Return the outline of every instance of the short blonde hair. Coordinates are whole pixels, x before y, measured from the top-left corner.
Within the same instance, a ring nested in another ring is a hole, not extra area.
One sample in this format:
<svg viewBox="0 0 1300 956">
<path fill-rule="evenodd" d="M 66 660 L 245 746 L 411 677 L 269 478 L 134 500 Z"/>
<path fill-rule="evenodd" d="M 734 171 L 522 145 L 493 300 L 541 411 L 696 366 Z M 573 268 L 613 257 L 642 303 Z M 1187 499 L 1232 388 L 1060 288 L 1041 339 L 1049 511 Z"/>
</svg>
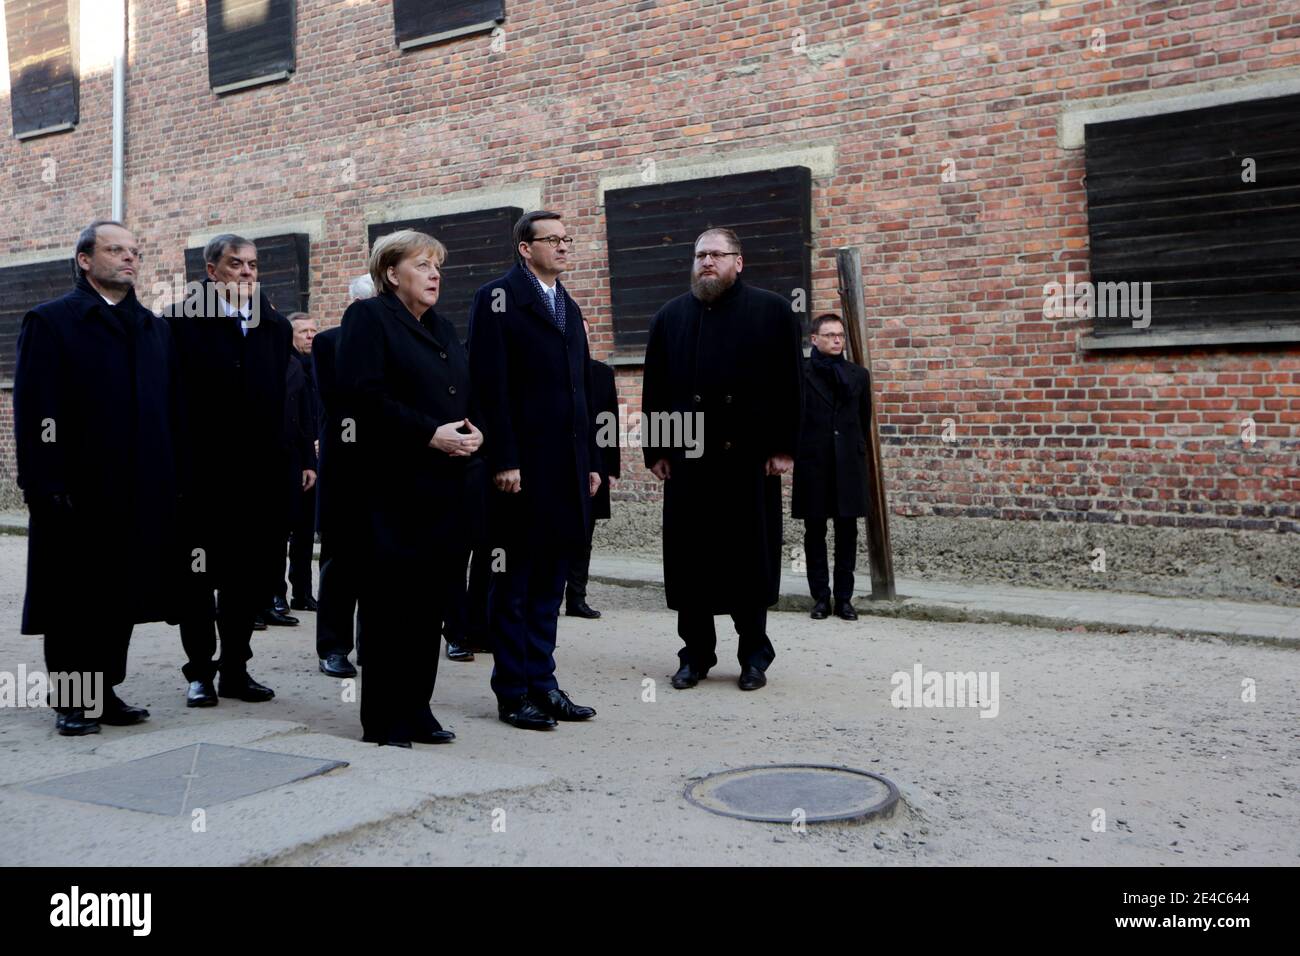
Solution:
<svg viewBox="0 0 1300 956">
<path fill-rule="evenodd" d="M 431 253 L 440 268 L 447 254 L 445 246 L 433 237 L 415 230 L 405 229 L 381 236 L 373 245 L 369 262 L 369 274 L 376 292 L 394 292 L 394 287 L 387 277 L 387 270 L 407 258 L 427 251 Z"/>
</svg>

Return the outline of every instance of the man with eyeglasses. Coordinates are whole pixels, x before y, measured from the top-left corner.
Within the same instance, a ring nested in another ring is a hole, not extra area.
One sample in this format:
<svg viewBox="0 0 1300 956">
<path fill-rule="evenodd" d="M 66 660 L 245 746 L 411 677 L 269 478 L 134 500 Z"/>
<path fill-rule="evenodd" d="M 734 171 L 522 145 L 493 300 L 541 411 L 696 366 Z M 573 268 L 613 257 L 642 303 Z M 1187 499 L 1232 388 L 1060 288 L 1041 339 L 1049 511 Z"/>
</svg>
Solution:
<svg viewBox="0 0 1300 956">
<path fill-rule="evenodd" d="M 695 242 L 690 291 L 664 304 L 652 321 L 644 368 L 643 420 L 660 424 L 657 445 L 643 437 L 646 465 L 664 483 L 663 542 L 665 592 L 668 607 L 678 612 L 678 633 L 683 642 L 672 686 L 680 690 L 695 686 L 717 662 L 714 615 L 730 614 L 739 637 L 740 690 L 762 688 L 775 653 L 766 631 L 766 610 L 778 600 L 782 552 L 781 476 L 791 471 L 798 441 L 802 396 L 800 328 L 789 301 L 742 281 L 743 257 L 739 237 L 731 229 L 709 228 Z M 702 431 L 702 448 L 683 440 Z"/>
<path fill-rule="evenodd" d="M 517 221 L 513 237 L 517 263 L 507 274 L 477 290 L 471 309 L 469 332 L 470 369 L 492 483 L 488 512 L 492 548 L 501 548 L 499 565 L 494 556 L 489 611 L 494 663 L 492 681 L 500 719 L 520 729 L 548 730 L 558 721 L 582 721 L 596 715 L 592 708 L 575 704 L 557 684 L 554 657 L 558 619 L 570 559 L 585 546 L 591 501 L 600 484 L 595 426 L 588 411 L 591 386 L 588 348 L 581 311 L 558 278 L 568 269 L 573 242 L 558 213 L 534 210 Z"/>
<path fill-rule="evenodd" d="M 846 360 L 844 326 L 838 315 L 823 314 L 814 321 L 811 336 L 812 349 L 805 368 L 806 398 L 798 455 L 795 462 L 792 497 L 792 517 L 804 520 L 807 579 L 814 602 L 811 618 L 822 621 L 830 615 L 832 594 L 826 547 L 827 519 L 834 522 L 834 614 L 847 621 L 858 619 L 852 603 L 857 552 L 857 518 L 866 515 L 868 491 L 866 470 L 867 432 L 871 418 L 871 391 L 868 370 Z"/>
<path fill-rule="evenodd" d="M 54 699 L 57 733 L 70 737 L 100 732 L 101 723 L 116 726 L 139 723 L 150 715 L 146 709 L 125 704 L 113 689 L 124 681 L 132 625 L 171 618 L 176 543 L 172 537 L 180 478 L 173 416 L 177 378 L 176 352 L 168 325 L 138 301 L 134 289 L 142 260 L 136 237 L 119 222 L 96 220 L 82 231 L 75 246 L 75 287 L 67 295 L 35 307 L 24 316 L 18 340 L 13 400 L 18 482 L 29 508 L 27 584 L 21 627 L 23 634 L 43 634 L 48 675 L 81 675 L 75 699 Z"/>
</svg>

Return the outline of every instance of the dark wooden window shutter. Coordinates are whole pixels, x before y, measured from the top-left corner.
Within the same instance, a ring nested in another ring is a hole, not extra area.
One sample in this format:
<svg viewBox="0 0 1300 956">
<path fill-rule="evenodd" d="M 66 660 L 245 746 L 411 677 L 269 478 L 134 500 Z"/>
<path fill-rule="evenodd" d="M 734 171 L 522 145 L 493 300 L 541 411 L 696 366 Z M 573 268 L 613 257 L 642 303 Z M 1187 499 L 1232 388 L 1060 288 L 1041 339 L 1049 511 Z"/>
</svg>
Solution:
<svg viewBox="0 0 1300 956">
<path fill-rule="evenodd" d="M 1087 125 L 1085 150 L 1092 283 L 1152 283 L 1149 325 L 1139 330 L 1128 316 L 1096 316 L 1087 348 L 1300 340 L 1300 94 L 1194 110 Z"/>
<path fill-rule="evenodd" d="M 286 317 L 292 312 L 309 310 L 309 256 L 310 240 L 306 234 L 285 234 L 251 239 L 257 249 L 258 269 L 261 290 L 273 307 Z M 207 276 L 202 248 L 192 248 L 185 251 L 185 262 L 187 281 L 202 281 Z"/>
<path fill-rule="evenodd" d="M 801 289 L 804 303 L 809 302 L 811 283 L 811 174 L 805 166 L 606 191 L 605 198 L 610 283 L 616 349 L 635 351 L 645 348 L 652 316 L 668 301 L 688 290 L 696 236 L 709 227 L 734 228 L 743 243 L 745 281 L 790 299 Z M 806 303 L 801 319 L 807 325 Z"/>
<path fill-rule="evenodd" d="M 285 79 L 295 70 L 295 0 L 207 0 L 207 42 L 210 85 L 214 92 L 221 93 Z"/>
<path fill-rule="evenodd" d="M 427 233 L 442 242 L 449 252 L 441 271 L 441 289 L 436 310 L 454 324 L 463 342 L 467 334 L 470 305 L 478 288 L 506 272 L 514 263 L 512 228 L 524 211 L 511 207 L 499 207 L 478 211 L 370 225 L 367 232 L 370 245 L 383 235 L 407 228 Z"/>
<path fill-rule="evenodd" d="M 37 305 L 60 297 L 72 290 L 74 283 L 72 257 L 63 258 L 25 265 L 0 268 L 0 381 L 12 384 L 16 364 L 17 342 L 23 316 Z"/>
<path fill-rule="evenodd" d="M 10 100 L 14 136 L 21 138 L 73 128 L 79 120 L 78 43 L 77 0 L 5 0 L 4 6 L 10 73 Z"/>
<path fill-rule="evenodd" d="M 505 19 L 504 0 L 393 0 L 394 20 L 396 39 L 400 48 L 405 49 L 439 42 L 471 33 L 490 30 Z"/>
</svg>

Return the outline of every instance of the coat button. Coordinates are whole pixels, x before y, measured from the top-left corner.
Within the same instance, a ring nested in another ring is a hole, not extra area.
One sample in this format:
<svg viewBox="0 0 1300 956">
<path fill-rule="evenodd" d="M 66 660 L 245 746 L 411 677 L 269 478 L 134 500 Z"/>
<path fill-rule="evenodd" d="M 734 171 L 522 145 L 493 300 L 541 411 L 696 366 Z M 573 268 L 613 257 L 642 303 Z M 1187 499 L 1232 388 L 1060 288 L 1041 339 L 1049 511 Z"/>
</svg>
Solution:
<svg viewBox="0 0 1300 956">
<path fill-rule="evenodd" d="M 730 450 L 733 444 L 729 441 L 723 442 L 723 450 Z"/>
<path fill-rule="evenodd" d="M 841 433 L 837 430 L 834 430 L 834 435 L 838 436 Z"/>
<path fill-rule="evenodd" d="M 700 395 L 696 394 L 693 398 L 694 403 L 698 404 L 701 403 L 702 399 Z"/>
<path fill-rule="evenodd" d="M 455 386 L 453 385 L 448 387 L 448 391 L 450 395 L 455 395 L 457 391 Z"/>
<path fill-rule="evenodd" d="M 445 360 L 448 357 L 446 352 L 444 351 L 445 352 L 440 352 L 440 357 Z"/>
<path fill-rule="evenodd" d="M 724 397 L 724 403 L 730 404 L 732 401 L 732 397 L 731 395 L 727 395 L 725 396 Z"/>
</svg>

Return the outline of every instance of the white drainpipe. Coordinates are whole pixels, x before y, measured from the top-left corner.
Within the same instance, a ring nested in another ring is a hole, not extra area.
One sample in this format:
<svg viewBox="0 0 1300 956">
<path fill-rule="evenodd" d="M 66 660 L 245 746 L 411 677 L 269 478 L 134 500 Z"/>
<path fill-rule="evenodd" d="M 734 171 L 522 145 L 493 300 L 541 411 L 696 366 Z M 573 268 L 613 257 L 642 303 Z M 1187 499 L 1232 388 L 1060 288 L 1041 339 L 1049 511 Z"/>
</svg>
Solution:
<svg viewBox="0 0 1300 956">
<path fill-rule="evenodd" d="M 125 4 L 123 0 L 121 14 L 115 21 L 120 31 L 120 39 L 113 60 L 113 119 L 112 134 L 113 138 L 112 171 L 112 219 L 120 222 L 124 221 L 124 173 L 125 97 L 126 46 L 127 28 Z"/>
</svg>

